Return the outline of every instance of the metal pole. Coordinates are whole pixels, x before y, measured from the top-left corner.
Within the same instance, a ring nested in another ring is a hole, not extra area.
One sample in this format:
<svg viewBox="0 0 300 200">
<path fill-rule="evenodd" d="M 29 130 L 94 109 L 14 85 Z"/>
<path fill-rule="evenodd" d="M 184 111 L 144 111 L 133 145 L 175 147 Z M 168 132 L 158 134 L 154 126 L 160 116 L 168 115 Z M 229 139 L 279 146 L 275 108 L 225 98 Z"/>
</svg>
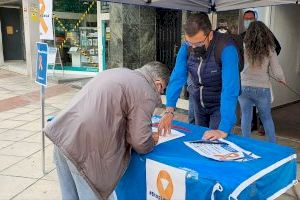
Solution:
<svg viewBox="0 0 300 200">
<path fill-rule="evenodd" d="M 41 130 L 42 136 L 42 169 L 44 174 L 46 174 L 45 165 L 45 136 L 43 130 L 45 126 L 44 111 L 45 103 L 45 86 L 41 85 L 40 96 L 41 105 L 42 117 L 41 116 L 42 122 L 42 132 Z"/>
</svg>

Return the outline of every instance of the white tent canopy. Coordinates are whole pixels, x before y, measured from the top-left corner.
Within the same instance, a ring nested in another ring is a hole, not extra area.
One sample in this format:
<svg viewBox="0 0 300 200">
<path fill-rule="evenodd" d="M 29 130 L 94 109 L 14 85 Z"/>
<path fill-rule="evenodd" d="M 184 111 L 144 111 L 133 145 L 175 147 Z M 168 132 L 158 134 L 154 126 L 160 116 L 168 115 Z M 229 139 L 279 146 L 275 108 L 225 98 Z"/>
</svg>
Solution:
<svg viewBox="0 0 300 200">
<path fill-rule="evenodd" d="M 240 9 L 254 7 L 259 7 L 275 5 L 286 4 L 298 4 L 298 0 L 101 0 L 106 1 L 112 2 L 129 4 L 138 5 L 142 5 L 156 7 L 175 9 L 181 10 L 198 11 L 208 12 L 213 11 L 222 11 Z"/>
</svg>

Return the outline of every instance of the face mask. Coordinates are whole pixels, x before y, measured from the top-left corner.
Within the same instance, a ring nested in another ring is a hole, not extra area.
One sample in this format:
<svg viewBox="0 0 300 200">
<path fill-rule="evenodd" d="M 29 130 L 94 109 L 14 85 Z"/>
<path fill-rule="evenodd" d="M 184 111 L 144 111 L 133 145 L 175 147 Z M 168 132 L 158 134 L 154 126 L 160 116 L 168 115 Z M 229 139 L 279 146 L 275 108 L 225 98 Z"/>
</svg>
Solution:
<svg viewBox="0 0 300 200">
<path fill-rule="evenodd" d="M 244 26 L 246 30 L 249 28 L 250 23 L 254 21 L 255 20 L 244 20 Z"/>
<path fill-rule="evenodd" d="M 202 46 L 194 48 L 190 47 L 189 46 L 189 51 L 196 57 L 202 57 L 204 59 L 206 58 L 206 54 L 207 50 L 206 51 L 205 45 L 202 45 Z"/>
</svg>

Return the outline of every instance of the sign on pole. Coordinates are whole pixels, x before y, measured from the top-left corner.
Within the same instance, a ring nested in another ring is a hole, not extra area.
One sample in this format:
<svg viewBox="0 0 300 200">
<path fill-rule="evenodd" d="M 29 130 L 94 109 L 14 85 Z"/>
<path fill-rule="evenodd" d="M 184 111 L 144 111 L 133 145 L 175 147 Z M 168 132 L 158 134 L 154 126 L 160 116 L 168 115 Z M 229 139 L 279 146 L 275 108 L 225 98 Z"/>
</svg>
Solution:
<svg viewBox="0 0 300 200">
<path fill-rule="evenodd" d="M 53 40 L 53 29 L 52 16 L 52 12 L 53 4 L 52 0 L 39 0 L 39 12 L 40 16 L 39 17 L 40 21 L 39 25 L 40 37 L 41 40 Z"/>
<path fill-rule="evenodd" d="M 42 137 L 42 169 L 44 174 L 46 174 L 45 165 L 45 136 L 43 132 L 43 129 L 45 126 L 44 110 L 45 104 L 45 86 L 47 86 L 47 78 L 48 58 L 48 44 L 39 42 L 37 44 L 37 56 L 36 75 L 36 83 L 38 83 L 41 87 L 40 94 L 41 108 L 41 112 L 42 118 L 41 116 L 42 124 L 42 131 L 41 129 Z"/>
<path fill-rule="evenodd" d="M 44 43 L 37 42 L 37 58 L 36 75 L 36 83 L 41 84 L 39 85 L 47 86 L 47 77 L 48 59 L 48 44 Z"/>
<path fill-rule="evenodd" d="M 55 65 L 56 63 L 56 59 L 57 51 L 58 49 L 54 47 L 49 47 L 48 50 L 48 65 Z"/>
</svg>

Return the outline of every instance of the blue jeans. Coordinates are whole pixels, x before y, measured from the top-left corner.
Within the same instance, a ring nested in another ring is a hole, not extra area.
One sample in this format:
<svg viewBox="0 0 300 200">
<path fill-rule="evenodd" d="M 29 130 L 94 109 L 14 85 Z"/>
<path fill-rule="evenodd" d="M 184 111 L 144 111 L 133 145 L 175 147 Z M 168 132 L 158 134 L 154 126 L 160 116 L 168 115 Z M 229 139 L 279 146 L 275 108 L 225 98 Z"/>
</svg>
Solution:
<svg viewBox="0 0 300 200">
<path fill-rule="evenodd" d="M 59 149 L 57 146 L 54 146 L 54 163 L 55 161 L 58 176 L 61 190 L 61 194 L 62 200 L 97 200 L 99 199 L 96 195 L 92 190 L 88 184 L 80 174 L 76 168 L 72 163 L 71 161 L 67 159 Z M 111 200 L 117 200 L 115 192 L 113 192 L 108 199 Z"/>
<path fill-rule="evenodd" d="M 192 98 L 194 111 L 195 120 L 195 124 L 203 127 L 207 127 L 211 129 L 218 129 L 220 122 L 221 118 L 220 111 L 220 107 L 218 106 L 210 108 L 203 108 L 200 104 L 199 100 L 195 98 Z"/>
<path fill-rule="evenodd" d="M 268 139 L 268 141 L 275 143 L 276 142 L 274 122 L 273 123 L 271 112 L 271 96 L 270 89 L 268 88 L 259 88 L 255 87 L 243 86 L 241 95 L 239 97 L 239 101 L 241 109 L 242 115 L 241 126 L 242 130 L 242 134 L 247 137 L 250 137 L 251 133 L 251 123 L 253 115 L 252 109 L 254 104 L 257 107 L 260 118 L 265 129 L 266 134 Z"/>
</svg>

